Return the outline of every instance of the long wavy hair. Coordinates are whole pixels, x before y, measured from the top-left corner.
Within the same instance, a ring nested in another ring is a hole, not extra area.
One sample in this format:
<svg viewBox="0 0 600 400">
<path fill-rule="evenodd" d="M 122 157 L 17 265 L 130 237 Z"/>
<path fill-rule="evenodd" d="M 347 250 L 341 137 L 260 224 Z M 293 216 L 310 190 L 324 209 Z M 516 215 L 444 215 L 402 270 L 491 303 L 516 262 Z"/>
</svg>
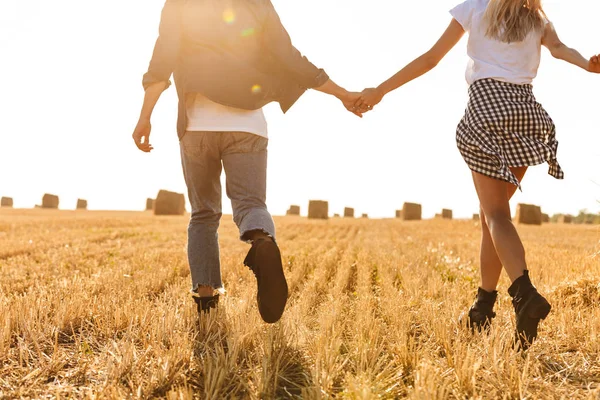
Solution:
<svg viewBox="0 0 600 400">
<path fill-rule="evenodd" d="M 533 31 L 539 31 L 543 30 L 545 24 L 546 18 L 542 5 L 542 0 L 490 0 L 484 18 L 488 22 L 487 36 L 507 43 L 522 42 Z"/>
</svg>

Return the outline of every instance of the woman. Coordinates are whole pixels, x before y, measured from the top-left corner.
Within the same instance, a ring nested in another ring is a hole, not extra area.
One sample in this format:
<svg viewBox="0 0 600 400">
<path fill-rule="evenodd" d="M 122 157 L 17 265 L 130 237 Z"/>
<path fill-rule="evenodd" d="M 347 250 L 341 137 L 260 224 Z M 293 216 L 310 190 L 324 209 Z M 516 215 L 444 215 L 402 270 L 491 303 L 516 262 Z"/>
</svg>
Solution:
<svg viewBox="0 0 600 400">
<path fill-rule="evenodd" d="M 597 55 L 588 60 L 561 42 L 554 27 L 547 19 L 540 0 L 468 0 L 451 10 L 452 20 L 446 31 L 433 47 L 377 88 L 365 90 L 361 99 L 355 105 L 359 111 L 371 110 L 388 93 L 433 69 L 459 41 L 465 32 L 469 32 L 468 51 L 470 61 L 466 75 L 469 86 L 469 101 L 466 112 L 457 129 L 457 145 L 463 157 L 470 168 L 480 203 L 482 219 L 481 272 L 481 284 L 475 301 L 468 313 L 467 323 L 473 329 L 487 328 L 495 316 L 493 309 L 497 295 L 496 289 L 503 265 L 512 283 L 508 291 L 512 298 L 517 323 L 516 336 L 522 348 L 527 348 L 537 336 L 538 323 L 549 314 L 551 306 L 532 284 L 529 278 L 523 245 L 511 220 L 509 201 L 530 166 L 546 162 L 550 165 L 549 174 L 562 180 L 563 174 L 556 157 L 558 143 L 555 138 L 555 127 L 550 117 L 535 99 L 531 84 L 538 71 L 542 45 L 547 47 L 553 56 L 594 73 L 600 73 L 600 59 Z"/>
</svg>

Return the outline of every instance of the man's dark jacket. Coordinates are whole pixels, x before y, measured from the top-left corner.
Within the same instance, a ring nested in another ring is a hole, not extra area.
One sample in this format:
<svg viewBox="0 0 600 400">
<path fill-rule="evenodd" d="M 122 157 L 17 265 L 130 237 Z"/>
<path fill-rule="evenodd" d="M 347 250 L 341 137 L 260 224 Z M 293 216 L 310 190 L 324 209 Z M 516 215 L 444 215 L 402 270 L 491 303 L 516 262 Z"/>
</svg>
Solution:
<svg viewBox="0 0 600 400">
<path fill-rule="evenodd" d="M 187 93 L 199 93 L 220 104 L 241 109 L 254 110 L 274 101 L 279 103 L 283 112 L 287 111 L 307 89 L 318 87 L 325 83 L 329 78 L 323 70 L 317 68 L 294 47 L 270 0 L 167 0 L 162 12 L 159 34 L 149 68 L 143 79 L 144 88 L 158 82 L 169 82 L 173 73 L 179 99 L 179 108 L 177 128 L 179 139 L 183 137 L 187 123 L 185 102 Z"/>
</svg>

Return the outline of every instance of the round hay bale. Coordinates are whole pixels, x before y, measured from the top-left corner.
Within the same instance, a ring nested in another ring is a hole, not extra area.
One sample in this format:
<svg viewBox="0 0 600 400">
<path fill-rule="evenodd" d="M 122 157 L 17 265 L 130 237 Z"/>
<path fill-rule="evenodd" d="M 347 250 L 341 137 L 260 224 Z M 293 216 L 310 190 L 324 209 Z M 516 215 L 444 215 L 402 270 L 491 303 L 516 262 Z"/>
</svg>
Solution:
<svg viewBox="0 0 600 400">
<path fill-rule="evenodd" d="M 329 218 L 329 214 L 328 212 L 329 208 L 327 203 L 329 202 L 325 201 L 314 200 L 309 202 L 308 215 L 308 219 L 325 219 L 325 220 Z"/>
<path fill-rule="evenodd" d="M 88 204 L 87 200 L 82 199 L 78 199 L 76 208 L 80 210 L 87 210 L 88 206 Z"/>
<path fill-rule="evenodd" d="M 448 219 L 452 220 L 453 218 L 453 211 L 449 209 L 443 209 L 441 215 L 443 219 Z"/>
<path fill-rule="evenodd" d="M 347 218 L 354 218 L 355 212 L 354 208 L 345 207 L 347 208 L 344 209 L 344 217 Z"/>
<path fill-rule="evenodd" d="M 52 209 L 58 209 L 59 205 L 59 197 L 55 195 L 49 194 L 45 194 L 42 199 L 42 203 L 41 207 L 43 208 Z"/>
<path fill-rule="evenodd" d="M 3 207 L 12 208 L 14 204 L 13 199 L 14 198 L 6 197 L 2 197 L 0 200 L 0 207 Z"/>
<path fill-rule="evenodd" d="M 547 214 L 543 213 L 542 216 L 542 222 L 545 223 L 550 223 L 550 218 L 549 214 Z"/>
<path fill-rule="evenodd" d="M 542 216 L 541 207 L 533 205 L 527 204 L 518 204 L 516 213 L 515 217 L 515 221 L 520 224 L 535 225 L 542 225 Z"/>
<path fill-rule="evenodd" d="M 146 203 L 146 211 L 151 211 L 155 208 L 154 207 L 155 200 L 151 198 L 147 198 Z"/>
<path fill-rule="evenodd" d="M 422 218 L 422 208 L 421 204 L 413 203 L 404 203 L 402 211 L 401 216 L 404 221 L 421 220 Z"/>
<path fill-rule="evenodd" d="M 365 213 L 364 215 L 363 213 L 361 218 L 366 219 L 370 218 L 369 217 L 368 214 Z"/>
<path fill-rule="evenodd" d="M 286 214 L 286 215 L 291 216 L 299 216 L 301 212 L 301 210 L 300 206 L 294 205 L 292 205 L 288 210 Z"/>
<path fill-rule="evenodd" d="M 443 218 L 442 214 L 435 214 L 434 218 L 437 219 L 441 219 Z"/>
<path fill-rule="evenodd" d="M 395 214 L 396 218 L 402 218 L 402 210 L 396 210 Z"/>
<path fill-rule="evenodd" d="M 185 211 L 185 196 L 181 194 L 164 190 L 160 190 L 158 194 L 154 203 L 154 215 L 184 215 Z"/>
<path fill-rule="evenodd" d="M 340 214 L 336 214 L 338 213 L 334 214 L 334 218 L 340 218 Z"/>
</svg>

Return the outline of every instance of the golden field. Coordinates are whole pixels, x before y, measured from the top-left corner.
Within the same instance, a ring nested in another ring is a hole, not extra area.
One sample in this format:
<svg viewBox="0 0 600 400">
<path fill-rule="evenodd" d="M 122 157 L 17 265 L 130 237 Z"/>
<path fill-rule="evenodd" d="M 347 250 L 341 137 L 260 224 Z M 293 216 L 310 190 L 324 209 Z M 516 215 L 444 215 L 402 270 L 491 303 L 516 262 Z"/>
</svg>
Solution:
<svg viewBox="0 0 600 400">
<path fill-rule="evenodd" d="M 185 251 L 187 217 L 156 218 L 149 213 L 0 210 L 0 398 L 72 398 L 265 399 L 284 398 L 397 399 L 468 399 L 473 398 L 506 399 L 599 399 L 600 392 L 600 229 L 596 226 L 545 225 L 541 227 L 520 226 L 534 283 L 550 299 L 554 310 L 541 327 L 540 339 L 524 356 L 511 348 L 514 322 L 505 275 L 502 280 L 496 318 L 490 334 L 472 334 L 458 322 L 460 316 L 472 303 L 478 283 L 478 224 L 468 221 L 329 220 L 325 222 L 289 217 L 275 218 L 290 288 L 290 301 L 281 323 L 270 326 L 262 323 L 256 308 L 254 275 L 241 263 L 249 247 L 240 241 L 230 217 L 225 217 L 221 229 L 222 266 L 227 295 L 223 297 L 218 313 L 199 319 L 189 293 L 189 276 Z"/>
</svg>

